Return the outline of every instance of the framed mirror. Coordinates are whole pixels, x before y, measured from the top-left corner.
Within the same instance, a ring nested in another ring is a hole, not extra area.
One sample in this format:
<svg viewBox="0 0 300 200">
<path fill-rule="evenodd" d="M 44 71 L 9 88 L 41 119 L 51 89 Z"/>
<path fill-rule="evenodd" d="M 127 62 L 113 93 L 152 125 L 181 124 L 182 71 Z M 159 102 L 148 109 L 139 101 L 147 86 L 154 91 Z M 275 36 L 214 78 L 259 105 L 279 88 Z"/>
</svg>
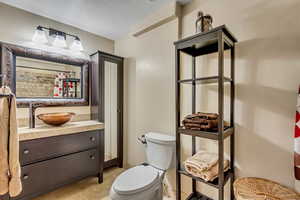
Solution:
<svg viewBox="0 0 300 200">
<path fill-rule="evenodd" d="M 17 101 L 18 107 L 28 107 L 30 103 L 42 103 L 46 105 L 69 106 L 80 106 L 89 104 L 88 70 L 90 64 L 89 60 L 70 57 L 64 55 L 47 52 L 41 50 L 28 48 L 9 44 L 1 43 L 1 74 L 6 74 L 6 80 L 2 80 L 2 85 L 5 84 L 9 86 L 17 97 Z"/>
</svg>

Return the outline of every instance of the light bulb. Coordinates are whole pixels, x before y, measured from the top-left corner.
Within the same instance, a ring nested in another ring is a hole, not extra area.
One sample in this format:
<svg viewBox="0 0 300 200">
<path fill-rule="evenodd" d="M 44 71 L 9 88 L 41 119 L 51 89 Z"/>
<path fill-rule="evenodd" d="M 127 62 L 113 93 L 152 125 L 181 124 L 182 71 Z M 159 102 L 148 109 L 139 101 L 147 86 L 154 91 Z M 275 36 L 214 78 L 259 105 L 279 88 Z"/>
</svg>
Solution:
<svg viewBox="0 0 300 200">
<path fill-rule="evenodd" d="M 84 50 L 81 42 L 79 38 L 77 37 L 76 37 L 73 42 L 70 48 L 75 51 L 83 51 Z"/>
<path fill-rule="evenodd" d="M 44 30 L 39 26 L 39 28 L 38 26 L 32 39 L 33 43 L 34 42 L 43 44 L 48 43 L 48 39 L 46 35 Z"/>
</svg>

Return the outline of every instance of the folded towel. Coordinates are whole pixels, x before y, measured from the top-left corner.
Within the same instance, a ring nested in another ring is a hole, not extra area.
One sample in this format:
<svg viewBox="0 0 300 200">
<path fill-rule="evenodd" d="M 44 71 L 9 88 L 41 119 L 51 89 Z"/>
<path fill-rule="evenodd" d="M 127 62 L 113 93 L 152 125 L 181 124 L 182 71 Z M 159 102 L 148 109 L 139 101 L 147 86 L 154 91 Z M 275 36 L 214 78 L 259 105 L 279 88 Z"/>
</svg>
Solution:
<svg viewBox="0 0 300 200">
<path fill-rule="evenodd" d="M 212 181 L 217 178 L 218 178 L 219 167 L 218 163 L 214 165 L 211 169 L 201 172 L 198 177 L 199 177 L 206 181 Z M 229 164 L 229 160 L 224 160 L 224 172 L 228 171 L 230 168 Z M 197 177 L 197 174 L 196 175 Z"/>
<path fill-rule="evenodd" d="M 193 176 L 201 178 L 206 181 L 212 181 L 216 178 L 218 177 L 219 168 L 218 161 L 218 156 L 216 153 L 212 153 L 204 151 L 200 151 L 193 156 L 189 158 L 184 162 L 184 166 L 187 172 Z M 224 172 L 228 171 L 229 169 L 229 160 L 224 160 Z"/>
<path fill-rule="evenodd" d="M 1 154 L 0 161 L 0 195 L 4 195 L 8 192 L 11 197 L 14 197 L 20 194 L 22 190 L 21 178 L 21 169 L 19 159 L 19 139 L 17 131 L 16 106 L 16 98 L 12 93 L 12 96 L 8 98 L 4 97 L 0 99 L 0 156 Z M 10 88 L 0 88 L 0 94 L 11 94 Z"/>
<path fill-rule="evenodd" d="M 188 122 L 190 123 L 185 122 L 182 124 L 186 127 L 192 127 L 197 128 L 210 129 L 217 128 L 218 126 L 218 122 L 213 120 L 212 121 L 208 121 L 207 123 L 198 124 L 200 123 Z"/>
<path fill-rule="evenodd" d="M 188 115 L 184 118 L 187 119 L 206 119 L 213 120 L 218 119 L 218 114 L 214 113 L 205 113 L 199 112 L 194 114 Z"/>
<path fill-rule="evenodd" d="M 193 156 L 187 159 L 184 163 L 185 168 L 189 173 L 189 171 L 193 172 L 193 171 L 201 173 L 200 172 L 210 169 L 213 166 L 218 162 L 218 155 L 215 153 L 213 153 L 205 151 L 200 151 Z"/>
<path fill-rule="evenodd" d="M 199 113 L 188 115 L 186 116 L 182 122 L 183 126 L 188 129 L 203 131 L 215 131 L 218 127 L 218 114 L 212 113 L 205 113 L 197 112 Z"/>
<path fill-rule="evenodd" d="M 217 119 L 213 120 L 203 119 L 185 119 L 181 122 L 184 124 L 190 123 L 195 124 L 208 125 L 212 127 L 217 127 L 218 125 L 218 121 Z"/>
</svg>

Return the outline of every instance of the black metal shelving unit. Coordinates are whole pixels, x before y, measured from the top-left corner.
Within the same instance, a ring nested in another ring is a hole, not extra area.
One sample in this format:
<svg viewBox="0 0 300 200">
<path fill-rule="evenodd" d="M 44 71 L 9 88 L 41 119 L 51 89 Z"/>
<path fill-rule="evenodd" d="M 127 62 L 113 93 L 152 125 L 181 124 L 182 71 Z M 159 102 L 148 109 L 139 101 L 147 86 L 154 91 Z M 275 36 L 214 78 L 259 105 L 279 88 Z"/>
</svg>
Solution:
<svg viewBox="0 0 300 200">
<path fill-rule="evenodd" d="M 224 187 L 228 180 L 231 179 L 231 199 L 234 200 L 233 188 L 234 174 L 234 120 L 235 78 L 235 44 L 237 40 L 230 32 L 224 24 L 207 32 L 197 34 L 193 36 L 175 42 L 176 64 L 176 153 L 177 157 L 176 170 L 177 200 L 181 200 L 181 174 L 191 178 L 192 178 L 192 193 L 186 200 L 210 200 L 212 199 L 196 191 L 196 182 L 201 182 L 209 185 L 219 190 L 219 200 L 224 200 Z M 212 84 L 214 83 L 218 85 L 218 112 L 219 116 L 218 121 L 218 132 L 197 131 L 193 130 L 185 129 L 181 127 L 181 101 L 181 84 L 191 84 L 192 96 L 192 100 L 191 105 L 192 109 L 192 113 L 196 113 L 196 88 L 198 84 Z M 219 167 L 219 175 L 217 179 L 212 182 L 207 182 L 200 178 L 192 176 L 183 169 L 181 163 L 181 134 L 192 136 L 192 154 L 196 154 L 196 137 L 204 138 L 218 141 Z M 218 76 L 200 77 L 201 78 L 196 77 L 196 57 L 209 54 L 212 53 L 218 53 Z M 181 52 L 191 56 L 192 60 L 192 78 L 183 80 L 180 79 L 180 56 Z M 228 82 L 230 85 L 230 127 L 224 130 L 224 86 Z M 224 140 L 229 137 L 230 139 L 230 170 L 224 173 Z M 231 67 L 230 77 L 224 77 L 224 50 L 230 50 Z"/>
</svg>

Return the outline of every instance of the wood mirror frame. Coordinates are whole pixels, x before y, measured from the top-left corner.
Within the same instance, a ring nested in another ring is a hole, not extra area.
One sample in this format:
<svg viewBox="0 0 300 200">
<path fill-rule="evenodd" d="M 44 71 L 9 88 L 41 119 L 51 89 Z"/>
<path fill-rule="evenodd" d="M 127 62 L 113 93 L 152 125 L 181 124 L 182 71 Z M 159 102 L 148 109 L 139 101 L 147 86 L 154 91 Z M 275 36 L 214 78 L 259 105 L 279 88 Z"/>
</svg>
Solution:
<svg viewBox="0 0 300 200">
<path fill-rule="evenodd" d="M 10 87 L 13 93 L 16 94 L 16 57 L 18 56 L 35 59 L 53 62 L 64 64 L 80 66 L 82 67 L 82 94 L 81 98 L 72 99 L 60 98 L 55 99 L 55 98 L 17 98 L 17 107 L 29 107 L 30 103 L 41 103 L 46 106 L 80 106 L 89 105 L 89 67 L 91 63 L 89 60 L 64 55 L 50 52 L 47 52 L 43 50 L 36 49 L 19 46 L 5 43 L 0 43 L 0 56 L 1 60 L 0 65 L 0 74 L 5 75 L 5 79 L 1 79 L 1 85 L 5 84 Z"/>
</svg>

